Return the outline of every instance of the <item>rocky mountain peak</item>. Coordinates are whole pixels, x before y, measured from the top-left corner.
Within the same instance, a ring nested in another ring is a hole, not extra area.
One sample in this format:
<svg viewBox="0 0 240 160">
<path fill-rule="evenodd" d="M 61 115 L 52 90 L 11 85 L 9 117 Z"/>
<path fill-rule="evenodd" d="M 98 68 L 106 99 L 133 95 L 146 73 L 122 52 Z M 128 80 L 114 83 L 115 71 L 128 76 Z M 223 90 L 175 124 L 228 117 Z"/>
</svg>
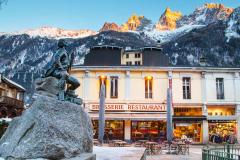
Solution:
<svg viewBox="0 0 240 160">
<path fill-rule="evenodd" d="M 180 19 L 182 16 L 181 12 L 177 11 L 171 11 L 171 10 L 168 6 L 165 11 L 161 16 L 157 24 L 156 25 L 156 29 L 159 30 L 172 30 L 176 29 L 176 21 Z"/>
<path fill-rule="evenodd" d="M 135 14 L 133 14 L 128 20 L 127 22 L 122 25 L 122 29 L 123 31 L 127 31 L 131 30 L 134 31 L 138 28 L 137 27 L 141 25 L 141 20 L 145 17 L 143 16 L 139 16 Z"/>
<path fill-rule="evenodd" d="M 208 24 L 216 22 L 220 20 L 227 20 L 233 11 L 235 9 L 226 7 L 225 6 L 221 4 L 209 3 L 210 4 L 205 4 L 201 7 L 196 9 L 192 14 L 185 16 L 182 17 L 177 23 L 177 27 L 180 27 L 186 25 L 208 25 Z"/>
<path fill-rule="evenodd" d="M 117 23 L 111 23 L 105 22 L 102 28 L 99 30 L 100 32 L 112 30 L 113 31 L 121 31 L 121 27 L 116 24 Z"/>
</svg>

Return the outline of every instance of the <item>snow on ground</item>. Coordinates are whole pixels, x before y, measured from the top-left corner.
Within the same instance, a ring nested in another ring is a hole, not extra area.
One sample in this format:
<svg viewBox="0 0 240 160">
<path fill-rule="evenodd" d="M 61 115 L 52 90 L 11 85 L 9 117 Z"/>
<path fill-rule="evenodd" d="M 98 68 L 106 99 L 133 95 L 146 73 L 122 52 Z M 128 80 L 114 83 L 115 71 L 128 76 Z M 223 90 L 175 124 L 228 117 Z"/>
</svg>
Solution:
<svg viewBox="0 0 240 160">
<path fill-rule="evenodd" d="M 129 159 L 133 160 L 137 159 L 139 160 L 142 156 L 144 152 L 145 149 L 144 148 L 128 147 L 102 147 L 94 146 L 93 149 L 93 153 L 96 154 L 97 160 L 118 160 L 127 159 L 123 157 L 130 157 Z"/>
<path fill-rule="evenodd" d="M 200 28 L 206 26 L 204 25 L 186 25 L 184 26 L 183 26 L 174 30 L 159 31 L 155 29 L 152 31 L 148 31 L 144 32 L 147 36 L 155 40 L 161 40 L 161 42 L 165 42 L 170 41 L 170 40 L 178 35 L 180 35 L 184 33 L 186 33 L 196 28 Z"/>
<path fill-rule="evenodd" d="M 7 122 L 11 122 L 12 120 L 12 118 L 5 117 L 7 118 L 0 118 L 0 122 L 4 121 Z"/>
<path fill-rule="evenodd" d="M 96 154 L 96 160 L 137 160 L 141 159 L 142 156 L 144 152 L 145 148 L 127 147 L 113 147 L 101 146 L 103 147 L 94 146 L 93 149 L 93 153 Z M 4 160 L 4 159 L 0 157 L 0 160 Z"/>
</svg>

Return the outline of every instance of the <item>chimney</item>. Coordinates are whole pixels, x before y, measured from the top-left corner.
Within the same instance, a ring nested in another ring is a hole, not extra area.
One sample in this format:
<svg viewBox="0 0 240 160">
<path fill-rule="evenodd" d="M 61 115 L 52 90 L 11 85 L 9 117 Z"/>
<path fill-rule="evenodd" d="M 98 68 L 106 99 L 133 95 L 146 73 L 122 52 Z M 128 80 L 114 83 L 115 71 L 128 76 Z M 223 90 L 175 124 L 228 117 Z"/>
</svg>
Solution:
<svg viewBox="0 0 240 160">
<path fill-rule="evenodd" d="M 206 60 L 205 56 L 201 55 L 200 59 L 199 57 L 199 62 L 200 66 L 205 67 L 206 65 Z"/>
</svg>

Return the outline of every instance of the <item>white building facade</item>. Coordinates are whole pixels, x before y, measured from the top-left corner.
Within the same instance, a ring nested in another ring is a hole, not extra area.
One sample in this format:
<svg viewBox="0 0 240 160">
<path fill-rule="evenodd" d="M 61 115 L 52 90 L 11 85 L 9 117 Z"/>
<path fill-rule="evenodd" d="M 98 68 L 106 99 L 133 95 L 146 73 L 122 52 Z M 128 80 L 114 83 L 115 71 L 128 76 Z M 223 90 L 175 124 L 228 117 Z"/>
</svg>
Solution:
<svg viewBox="0 0 240 160">
<path fill-rule="evenodd" d="M 220 68 L 198 67 L 155 67 L 133 66 L 75 66 L 72 70 L 71 74 L 80 80 L 81 85 L 76 93 L 83 99 L 85 110 L 88 111 L 93 122 L 95 136 L 97 136 L 99 101 L 99 92 L 102 81 L 106 86 L 106 104 L 105 108 L 106 128 L 106 132 L 113 132 L 112 138 L 130 141 L 135 141 L 141 139 L 148 139 L 158 141 L 166 139 L 166 113 L 167 89 L 172 87 L 173 119 L 174 137 L 181 138 L 184 134 L 195 143 L 202 143 L 226 141 L 229 135 L 234 134 L 240 142 L 240 82 L 240 68 Z"/>
</svg>

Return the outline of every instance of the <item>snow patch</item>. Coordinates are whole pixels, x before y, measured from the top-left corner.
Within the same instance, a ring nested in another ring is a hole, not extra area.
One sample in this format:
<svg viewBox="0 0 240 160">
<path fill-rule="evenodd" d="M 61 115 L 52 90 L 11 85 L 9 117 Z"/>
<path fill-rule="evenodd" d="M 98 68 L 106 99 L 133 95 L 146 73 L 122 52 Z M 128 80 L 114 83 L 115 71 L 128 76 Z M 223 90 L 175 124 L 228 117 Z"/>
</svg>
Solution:
<svg viewBox="0 0 240 160">
<path fill-rule="evenodd" d="M 232 37 L 236 38 L 240 38 L 240 35 L 237 33 L 235 28 L 237 27 L 237 21 L 232 19 L 228 22 L 228 26 L 225 31 L 225 35 L 227 38 L 227 42 L 229 42 L 229 41 Z"/>
<path fill-rule="evenodd" d="M 11 122 L 12 120 L 12 118 L 11 118 L 5 117 L 7 118 L 0 118 L 0 122 L 4 122 L 3 121 L 7 122 Z"/>
<path fill-rule="evenodd" d="M 189 32 L 194 29 L 203 27 L 206 25 L 186 25 L 184 26 L 183 26 L 174 30 L 172 30 L 160 31 L 155 29 L 152 31 L 148 31 L 144 32 L 146 35 L 154 40 L 161 40 L 161 42 L 167 42 L 171 40 L 175 37 L 179 35 L 185 34 L 185 33 Z"/>
</svg>

